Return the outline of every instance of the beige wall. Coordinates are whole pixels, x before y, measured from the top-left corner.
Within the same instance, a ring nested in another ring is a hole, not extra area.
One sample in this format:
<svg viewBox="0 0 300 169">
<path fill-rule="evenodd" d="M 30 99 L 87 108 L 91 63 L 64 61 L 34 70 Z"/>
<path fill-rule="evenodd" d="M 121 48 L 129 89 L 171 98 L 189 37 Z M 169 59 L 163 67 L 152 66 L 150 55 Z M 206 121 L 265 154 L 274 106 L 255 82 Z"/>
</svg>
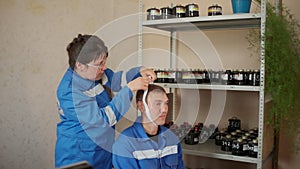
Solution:
<svg viewBox="0 0 300 169">
<path fill-rule="evenodd" d="M 118 30 L 124 31 L 131 29 L 137 30 L 137 15 L 124 18 L 119 17 L 135 14 L 138 10 L 138 0 L 111 0 L 107 1 L 91 0 L 55 0 L 51 1 L 45 0 L 0 0 L 0 33 L 1 37 L 0 44 L 0 111 L 1 115 L 0 122 L 0 132 L 1 136 L 0 147 L 0 168 L 6 169 L 25 168 L 39 169 L 43 168 L 48 169 L 53 168 L 53 162 L 56 124 L 59 120 L 56 111 L 56 89 L 60 79 L 68 66 L 65 48 L 69 41 L 79 33 L 98 34 L 108 43 L 111 50 L 108 63 L 112 68 L 117 69 L 137 65 L 137 37 L 135 33 L 128 37 L 124 37 L 118 42 Z M 232 32 L 225 36 L 220 33 L 208 32 L 207 34 L 216 45 L 220 53 L 225 53 L 226 57 L 231 57 L 232 53 L 222 44 L 226 44 Z M 167 37 L 157 36 L 158 40 L 145 42 L 145 48 L 155 45 L 165 50 L 170 43 Z M 281 166 L 290 166 L 296 168 L 300 156 L 289 156 L 280 162 Z M 156 66 L 155 57 L 147 52 L 143 63 L 148 66 Z M 298 1 L 291 0 L 285 2 L 299 18 Z M 168 53 L 164 52 L 166 57 L 156 65 L 164 68 L 168 66 Z M 250 68 L 258 66 L 254 58 L 246 65 Z M 230 39 L 233 44 L 242 44 L 246 42 L 240 39 Z M 113 21 L 125 21 L 131 22 L 125 22 L 123 26 L 115 27 Z M 157 7 L 164 6 L 170 4 L 163 1 L 159 1 Z M 180 3 L 184 4 L 193 2 L 173 0 L 174 4 Z M 178 51 L 180 56 L 186 50 L 181 46 Z M 135 115 L 128 115 L 128 119 L 134 119 Z M 226 67 L 233 67 L 229 61 Z M 217 2 L 211 0 L 208 5 Z M 205 13 L 206 7 L 200 9 Z M 218 1 L 220 5 L 224 1 Z M 225 13 L 229 13 L 228 8 Z"/>
</svg>

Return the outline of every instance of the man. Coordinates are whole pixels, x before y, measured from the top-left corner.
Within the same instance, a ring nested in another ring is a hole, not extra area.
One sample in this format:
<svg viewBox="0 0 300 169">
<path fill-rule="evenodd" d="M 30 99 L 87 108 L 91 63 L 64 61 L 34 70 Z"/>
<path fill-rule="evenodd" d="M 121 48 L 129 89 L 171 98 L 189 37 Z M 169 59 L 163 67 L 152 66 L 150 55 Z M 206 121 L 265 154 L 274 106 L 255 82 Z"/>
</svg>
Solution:
<svg viewBox="0 0 300 169">
<path fill-rule="evenodd" d="M 163 126 L 168 112 L 168 98 L 165 91 L 162 87 L 156 85 L 150 84 L 148 88 L 148 92 L 143 98 L 144 91 L 140 90 L 137 92 L 136 99 L 138 110 L 142 112 L 141 117 L 138 117 L 134 124 L 122 132 L 113 146 L 113 164 L 115 169 L 156 169 L 170 169 L 168 168 L 184 169 L 184 164 L 182 158 L 182 152 L 180 143 L 176 135 Z"/>
</svg>

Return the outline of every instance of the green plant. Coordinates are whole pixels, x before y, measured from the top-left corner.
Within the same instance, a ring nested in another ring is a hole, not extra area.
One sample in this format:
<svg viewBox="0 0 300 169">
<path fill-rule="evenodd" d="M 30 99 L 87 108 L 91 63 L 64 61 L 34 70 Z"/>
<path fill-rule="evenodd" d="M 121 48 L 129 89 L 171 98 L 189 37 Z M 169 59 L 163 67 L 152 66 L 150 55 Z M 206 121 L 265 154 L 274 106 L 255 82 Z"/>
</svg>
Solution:
<svg viewBox="0 0 300 169">
<path fill-rule="evenodd" d="M 267 111 L 269 117 L 268 122 L 274 128 L 274 153 L 273 168 L 278 169 L 278 160 L 280 135 L 282 131 L 288 134 L 292 142 L 292 149 L 296 152 L 300 151 L 299 146 L 298 138 L 300 134 L 300 57 L 300 26 L 298 22 L 290 12 L 288 8 L 280 6 L 275 7 L 268 3 L 266 12 L 267 16 L 265 33 L 263 39 L 265 43 L 264 50 L 265 48 L 265 84 L 266 88 L 265 92 L 272 97 L 271 107 Z M 251 31 L 248 38 L 251 47 L 256 54 L 259 50 L 261 37 L 260 36 L 260 32 L 256 30 L 257 31 Z M 283 5 L 280 1 L 279 5 Z"/>
<path fill-rule="evenodd" d="M 299 24 L 287 8 L 281 8 L 283 9 L 281 14 L 275 13 L 275 8 L 268 3 L 267 10 L 267 15 L 265 39 L 265 59 L 266 63 L 265 67 L 266 73 L 266 92 L 272 95 L 272 105 L 268 113 L 273 119 L 269 121 L 272 122 L 274 128 L 280 130 L 281 125 L 290 126 L 285 128 L 289 135 L 293 138 L 297 136 L 300 126 L 300 109 L 299 105 L 300 101 L 300 96 L 299 92 L 300 86 L 300 55 Z"/>
<path fill-rule="evenodd" d="M 266 29 L 264 38 L 265 42 L 265 78 L 266 94 L 270 94 L 272 98 L 272 105 L 268 111 L 268 123 L 272 125 L 276 133 L 279 132 L 281 127 L 285 127 L 285 129 L 294 142 L 294 145 L 298 147 L 297 136 L 299 135 L 300 125 L 300 50 L 300 26 L 298 22 L 286 7 L 281 7 L 281 13 L 275 13 L 275 7 L 268 3 L 267 4 L 267 10 Z M 255 53 L 259 51 L 260 33 L 259 31 L 252 30 L 248 36 L 248 40 L 252 49 L 253 49 Z M 300 149 L 293 149 L 298 150 Z"/>
<path fill-rule="evenodd" d="M 271 107 L 267 111 L 269 119 L 268 118 L 268 123 L 273 126 L 274 132 L 274 153 L 273 168 L 278 169 L 279 140 L 281 132 L 284 131 L 289 135 L 293 145 L 292 150 L 299 151 L 299 145 L 298 138 L 300 134 L 300 57 L 300 26 L 298 22 L 286 7 L 282 7 L 281 1 L 279 1 L 278 6 L 274 7 L 269 3 L 267 3 L 266 14 L 267 14 L 265 36 L 260 38 L 260 32 L 256 30 L 251 31 L 248 38 L 251 47 L 256 54 L 259 50 L 261 38 L 263 38 L 265 45 L 264 47 L 265 51 L 265 84 L 266 88 L 265 92 L 272 97 Z M 255 0 L 259 3 L 260 3 L 260 0 Z"/>
</svg>

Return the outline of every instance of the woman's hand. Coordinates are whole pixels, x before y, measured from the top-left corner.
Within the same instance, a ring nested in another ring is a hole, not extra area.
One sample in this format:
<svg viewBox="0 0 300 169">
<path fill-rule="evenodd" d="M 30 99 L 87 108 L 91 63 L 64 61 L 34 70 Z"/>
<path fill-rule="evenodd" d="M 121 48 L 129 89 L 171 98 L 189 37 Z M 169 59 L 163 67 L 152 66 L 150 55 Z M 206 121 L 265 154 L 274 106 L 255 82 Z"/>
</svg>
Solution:
<svg viewBox="0 0 300 169">
<path fill-rule="evenodd" d="M 151 81 L 152 80 L 148 77 L 138 77 L 140 78 L 135 78 L 137 79 L 133 80 L 126 85 L 131 89 L 132 92 L 139 90 L 144 90 L 148 89 L 148 86 Z"/>
<path fill-rule="evenodd" d="M 154 70 L 149 68 L 141 67 L 140 72 L 141 76 L 145 78 L 150 78 L 150 82 L 154 82 L 157 78 L 155 73 Z"/>
</svg>

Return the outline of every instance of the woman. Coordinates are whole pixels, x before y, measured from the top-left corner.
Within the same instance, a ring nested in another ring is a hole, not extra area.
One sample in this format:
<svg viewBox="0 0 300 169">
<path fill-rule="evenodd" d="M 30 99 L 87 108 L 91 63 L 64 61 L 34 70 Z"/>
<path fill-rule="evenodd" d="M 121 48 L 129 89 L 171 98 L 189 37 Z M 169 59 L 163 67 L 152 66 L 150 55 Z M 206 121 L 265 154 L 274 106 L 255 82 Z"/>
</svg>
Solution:
<svg viewBox="0 0 300 169">
<path fill-rule="evenodd" d="M 68 45 L 67 50 L 69 58 L 69 66 L 60 83 L 57 90 L 57 95 L 59 103 L 59 112 L 61 121 L 57 126 L 57 138 L 55 152 L 55 166 L 59 167 L 82 161 L 86 161 L 95 169 L 99 168 L 104 169 L 112 169 L 112 159 L 111 150 L 114 139 L 114 126 L 119 119 L 127 112 L 130 106 L 134 91 L 147 89 L 149 82 L 156 79 L 155 72 L 151 69 L 143 68 L 139 67 L 130 69 L 127 73 L 121 71 L 116 73 L 106 67 L 106 60 L 108 56 L 108 51 L 103 41 L 96 36 L 92 35 L 79 35 Z M 112 92 L 118 92 L 113 98 Z"/>
</svg>

